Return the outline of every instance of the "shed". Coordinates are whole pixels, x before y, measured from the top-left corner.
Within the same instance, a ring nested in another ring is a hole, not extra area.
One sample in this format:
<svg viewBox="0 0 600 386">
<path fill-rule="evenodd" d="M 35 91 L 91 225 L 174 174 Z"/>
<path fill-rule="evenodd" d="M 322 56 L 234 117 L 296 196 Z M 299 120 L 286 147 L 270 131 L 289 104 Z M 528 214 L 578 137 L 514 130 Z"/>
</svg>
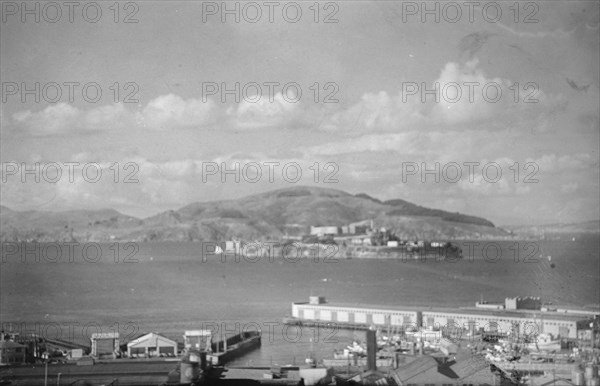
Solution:
<svg viewBox="0 0 600 386">
<path fill-rule="evenodd" d="M 161 355 L 166 356 L 175 356 L 177 353 L 177 342 L 160 335 L 152 332 L 131 341 L 127 344 L 127 353 L 129 357 L 136 357 L 140 356 L 149 357 L 156 357 Z"/>
</svg>

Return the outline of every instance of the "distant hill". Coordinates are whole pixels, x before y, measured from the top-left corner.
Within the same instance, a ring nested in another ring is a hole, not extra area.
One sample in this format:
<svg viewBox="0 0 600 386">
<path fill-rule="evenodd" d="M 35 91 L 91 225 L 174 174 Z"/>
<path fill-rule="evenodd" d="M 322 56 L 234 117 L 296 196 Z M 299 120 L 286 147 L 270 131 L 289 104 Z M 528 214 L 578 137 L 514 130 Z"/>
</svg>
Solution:
<svg viewBox="0 0 600 386">
<path fill-rule="evenodd" d="M 122 240 L 139 241 L 221 241 L 235 237 L 245 240 L 279 239 L 287 235 L 296 236 L 308 233 L 311 225 L 316 226 L 330 225 L 341 226 L 349 223 L 372 219 L 378 227 L 384 226 L 403 238 L 435 239 L 508 237 L 509 233 L 483 218 L 422 207 L 400 199 L 383 202 L 365 194 L 354 195 L 340 190 L 316 187 L 306 187 L 298 186 L 249 196 L 234 200 L 192 203 L 177 210 L 171 210 L 143 219 L 127 216 L 110 209 L 91 211 L 44 212 L 36 211 L 19 212 L 3 207 L 0 213 L 1 240 L 36 240 L 40 241 L 63 240 L 94 241 Z"/>
<path fill-rule="evenodd" d="M 87 240 L 94 239 L 100 230 L 105 230 L 106 236 L 101 239 L 110 239 L 110 234 L 114 233 L 143 224 L 140 219 L 122 214 L 112 209 L 90 210 L 78 210 L 58 212 L 40 211 L 15 211 L 3 206 L 0 209 L 0 237 L 1 241 L 19 240 L 56 241 Z"/>
<path fill-rule="evenodd" d="M 558 233 L 556 234 L 565 233 L 571 234 L 582 233 L 600 233 L 600 220 L 592 220 L 583 222 L 563 224 L 561 223 L 530 226 L 506 226 L 503 228 L 509 229 L 519 234 L 536 235 Z"/>
</svg>

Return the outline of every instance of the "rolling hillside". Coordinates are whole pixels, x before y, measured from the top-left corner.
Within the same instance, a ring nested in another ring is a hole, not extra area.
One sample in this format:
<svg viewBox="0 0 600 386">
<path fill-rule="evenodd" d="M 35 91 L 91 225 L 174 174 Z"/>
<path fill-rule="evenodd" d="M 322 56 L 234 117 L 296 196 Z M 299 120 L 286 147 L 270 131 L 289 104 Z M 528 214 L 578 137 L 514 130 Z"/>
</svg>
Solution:
<svg viewBox="0 0 600 386">
<path fill-rule="evenodd" d="M 509 234 L 483 218 L 422 207 L 400 199 L 383 202 L 365 194 L 354 195 L 340 190 L 314 187 L 293 187 L 254 195 L 234 200 L 192 203 L 177 210 L 166 211 L 145 219 L 127 216 L 110 209 L 91 211 L 44 212 L 38 211 L 17 212 L 3 206 L 0 213 L 1 237 L 3 241 L 12 240 L 63 241 L 107 241 L 111 240 L 132 241 L 221 241 L 233 238 L 248 240 L 279 239 L 286 235 L 299 235 L 307 233 L 311 225 L 342 225 L 372 218 L 376 225 L 391 229 L 403 238 L 436 239 L 505 237 Z"/>
</svg>

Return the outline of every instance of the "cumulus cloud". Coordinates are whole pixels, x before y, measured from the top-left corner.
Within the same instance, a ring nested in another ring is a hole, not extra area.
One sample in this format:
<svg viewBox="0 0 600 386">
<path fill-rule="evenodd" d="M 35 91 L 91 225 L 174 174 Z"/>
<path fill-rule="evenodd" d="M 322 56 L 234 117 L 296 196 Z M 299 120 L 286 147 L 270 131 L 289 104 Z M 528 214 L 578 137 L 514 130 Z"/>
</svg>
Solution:
<svg viewBox="0 0 600 386">
<path fill-rule="evenodd" d="M 434 84 L 439 87 L 440 101 L 435 106 L 432 112 L 441 123 L 453 124 L 477 121 L 489 118 L 503 108 L 507 97 L 502 98 L 502 91 L 506 92 L 510 82 L 499 78 L 488 78 L 478 66 L 478 59 L 473 59 L 462 66 L 457 63 L 451 62 L 447 64 Z"/>
<path fill-rule="evenodd" d="M 353 134 L 417 131 L 421 132 L 482 130 L 490 132 L 511 129 L 532 132 L 547 132 L 556 130 L 556 117 L 565 112 L 569 105 L 569 99 L 561 94 L 548 93 L 535 83 L 521 84 L 505 78 L 488 75 L 481 67 L 479 59 L 475 58 L 464 63 L 449 62 L 441 69 L 438 77 L 434 80 L 402 82 L 401 90 L 394 96 L 385 91 L 364 93 L 358 102 L 344 110 L 336 112 L 325 119 L 319 128 L 323 131 Z"/>
<path fill-rule="evenodd" d="M 432 81 L 419 81 L 403 82 L 402 87 L 396 96 L 392 96 L 385 91 L 364 94 L 359 102 L 347 109 L 334 114 L 322 125 L 322 129 L 329 131 L 374 132 L 417 130 L 430 130 L 434 128 L 444 128 L 451 125 L 456 128 L 469 129 L 474 125 L 501 115 L 505 116 L 509 101 L 513 99 L 509 92 L 510 80 L 497 77 L 488 77 L 479 65 L 479 60 L 476 58 L 463 64 L 456 62 L 448 62 L 440 72 L 439 77 Z"/>
<path fill-rule="evenodd" d="M 35 113 L 30 110 L 18 111 L 12 115 L 12 120 L 9 125 L 14 132 L 23 132 L 36 136 L 42 136 L 93 132 L 136 127 L 160 129 L 180 128 L 210 124 L 214 119 L 214 102 L 209 101 L 203 102 L 197 99 L 184 99 L 171 93 L 152 99 L 142 111 L 136 111 L 119 103 L 95 107 L 87 109 L 78 108 L 66 103 L 59 103 L 51 105 Z"/>
<path fill-rule="evenodd" d="M 278 92 L 273 97 L 271 101 L 267 95 L 259 95 L 251 96 L 241 101 L 236 109 L 229 109 L 228 114 L 233 120 L 235 127 L 246 129 L 250 129 L 270 127 L 286 127 L 296 118 L 295 113 L 299 108 L 300 103 L 296 96 L 291 95 L 284 97 L 282 93 Z"/>
<path fill-rule="evenodd" d="M 77 128 L 81 114 L 77 108 L 65 103 L 59 103 L 55 105 L 51 105 L 40 111 L 34 113 L 29 110 L 16 112 L 12 117 L 14 122 L 20 125 L 30 132 L 49 135 L 64 133 Z"/>
<path fill-rule="evenodd" d="M 93 130 L 108 130 L 118 128 L 122 128 L 133 124 L 131 113 L 125 108 L 123 104 L 115 104 L 98 107 L 85 112 L 79 111 L 79 115 L 82 116 L 82 125 L 87 128 Z"/>
<path fill-rule="evenodd" d="M 213 110 L 215 109 L 214 102 L 208 100 L 205 102 L 199 99 L 191 99 L 185 100 L 179 96 L 172 94 L 168 94 L 156 98 L 150 101 L 146 107 L 142 110 L 140 122 L 144 127 L 163 129 L 168 129 L 176 127 L 200 126 L 211 122 Z"/>
<path fill-rule="evenodd" d="M 347 109 L 336 113 L 326 119 L 326 121 L 322 124 L 321 129 L 328 131 L 354 132 L 395 131 L 410 129 L 412 125 L 418 124 L 423 122 L 424 118 L 421 112 L 422 107 L 416 99 L 404 102 L 399 95 L 394 97 L 389 95 L 386 91 L 382 91 L 375 93 L 367 93 L 362 96 L 360 101 Z"/>
</svg>

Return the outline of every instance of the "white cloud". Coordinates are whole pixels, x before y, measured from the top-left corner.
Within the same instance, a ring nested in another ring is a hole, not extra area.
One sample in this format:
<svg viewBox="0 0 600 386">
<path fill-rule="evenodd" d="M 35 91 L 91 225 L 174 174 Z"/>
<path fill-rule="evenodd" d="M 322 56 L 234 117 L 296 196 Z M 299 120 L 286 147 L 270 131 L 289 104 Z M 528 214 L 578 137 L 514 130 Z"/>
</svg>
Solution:
<svg viewBox="0 0 600 386">
<path fill-rule="evenodd" d="M 17 132 L 22 129 L 31 135 L 40 136 L 55 135 L 80 132 L 101 131 L 139 127 L 161 129 L 177 128 L 206 125 L 214 121 L 214 102 L 208 101 L 206 103 L 194 98 L 186 100 L 173 94 L 168 94 L 152 99 L 141 112 L 136 112 L 119 103 L 86 109 L 80 109 L 64 103 L 49 106 L 38 112 L 33 112 L 29 110 L 19 111 L 12 115 L 13 130 Z"/>
<path fill-rule="evenodd" d="M 404 131 L 414 129 L 428 121 L 424 114 L 424 105 L 420 103 L 417 97 L 403 101 L 401 96 L 391 96 L 385 91 L 380 91 L 376 93 L 367 93 L 363 94 L 360 101 L 349 108 L 345 110 L 335 113 L 330 117 L 320 126 L 322 130 L 336 132 L 367 132 Z"/>
<path fill-rule="evenodd" d="M 425 79 L 402 82 L 402 87 L 396 96 L 391 96 L 385 91 L 363 94 L 360 101 L 346 110 L 334 114 L 321 126 L 326 131 L 372 132 L 423 130 L 441 129 L 451 125 L 456 129 L 468 129 L 481 122 L 506 113 L 507 100 L 511 98 L 507 93 L 511 81 L 497 77 L 488 77 L 479 66 L 479 60 L 473 59 L 463 65 L 455 62 L 448 62 L 441 71 L 439 77 L 432 82 Z M 496 92 L 501 92 L 497 102 Z"/>
<path fill-rule="evenodd" d="M 83 115 L 83 126 L 90 129 L 101 130 L 108 130 L 116 128 L 121 128 L 127 125 L 133 124 L 131 117 L 131 113 L 125 109 L 124 104 L 116 104 L 103 106 L 92 109 L 86 112 L 79 112 L 80 115 Z"/>
<path fill-rule="evenodd" d="M 66 103 L 59 103 L 55 105 L 50 105 L 38 112 L 34 113 L 29 110 L 16 112 L 12 117 L 15 122 L 21 124 L 25 125 L 28 130 L 43 135 L 47 135 L 63 133 L 72 130 L 76 129 L 79 124 L 80 111 L 76 108 Z"/>
<path fill-rule="evenodd" d="M 487 78 L 483 71 L 478 68 L 479 60 L 474 58 L 463 66 L 457 63 L 451 62 L 446 64 L 439 77 L 434 83 L 438 88 L 440 97 L 432 112 L 437 120 L 442 124 L 454 124 L 478 121 L 489 118 L 503 108 L 506 103 L 506 94 L 502 97 L 502 93 L 508 91 L 507 87 L 511 82 L 498 78 Z"/>
<path fill-rule="evenodd" d="M 240 102 L 237 109 L 228 111 L 229 115 L 233 117 L 234 126 L 238 128 L 249 129 L 271 127 L 284 127 L 290 124 L 295 118 L 295 113 L 299 108 L 300 101 L 293 102 L 297 99 L 289 95 L 286 100 L 280 91 L 274 95 L 272 101 L 266 95 L 249 96 L 247 100 L 245 99 Z M 253 102 L 254 98 L 258 99 Z"/>
<path fill-rule="evenodd" d="M 146 127 L 165 129 L 179 127 L 200 126 L 211 122 L 215 103 L 209 100 L 205 102 L 199 99 L 190 99 L 186 100 L 174 94 L 168 94 L 156 98 L 150 101 L 141 114 L 141 124 Z"/>
</svg>

